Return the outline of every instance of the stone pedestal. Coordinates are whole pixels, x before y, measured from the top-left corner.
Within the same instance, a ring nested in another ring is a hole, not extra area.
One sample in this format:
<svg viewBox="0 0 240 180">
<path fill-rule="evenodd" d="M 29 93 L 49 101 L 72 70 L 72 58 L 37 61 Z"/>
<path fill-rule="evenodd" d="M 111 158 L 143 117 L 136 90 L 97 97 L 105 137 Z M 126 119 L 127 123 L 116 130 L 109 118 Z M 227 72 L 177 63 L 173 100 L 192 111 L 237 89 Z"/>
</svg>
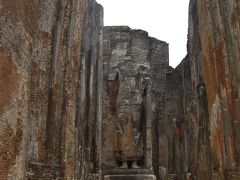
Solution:
<svg viewBox="0 0 240 180">
<path fill-rule="evenodd" d="M 104 180 L 156 180 L 156 179 L 155 175 L 139 175 L 141 174 L 133 175 L 128 174 L 124 175 L 108 175 L 104 176 Z"/>
<path fill-rule="evenodd" d="M 151 170 L 145 169 L 112 169 L 114 170 L 110 170 L 104 173 L 104 180 L 156 180 L 156 177 Z"/>
</svg>

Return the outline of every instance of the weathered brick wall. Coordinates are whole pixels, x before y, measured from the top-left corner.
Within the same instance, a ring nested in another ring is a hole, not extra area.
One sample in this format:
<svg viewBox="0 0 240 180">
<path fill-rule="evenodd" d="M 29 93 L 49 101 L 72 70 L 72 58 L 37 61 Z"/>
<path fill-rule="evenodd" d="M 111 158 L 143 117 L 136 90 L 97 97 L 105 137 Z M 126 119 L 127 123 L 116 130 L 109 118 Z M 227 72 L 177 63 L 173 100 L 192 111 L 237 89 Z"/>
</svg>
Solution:
<svg viewBox="0 0 240 180">
<path fill-rule="evenodd" d="M 193 93 L 191 79 L 191 70 L 189 56 L 186 56 L 184 59 L 174 70 L 172 68 L 167 74 L 166 86 L 165 95 L 165 118 L 166 124 L 162 128 L 162 133 L 159 137 L 159 139 L 162 139 L 164 145 L 161 154 L 164 159 L 161 161 L 162 163 L 160 167 L 161 169 L 162 179 L 166 178 L 175 177 L 178 179 L 184 179 L 186 176 L 190 168 L 190 165 L 193 161 L 193 153 L 194 145 L 192 134 L 192 130 L 193 126 L 192 117 L 196 113 L 193 107 Z"/>
<path fill-rule="evenodd" d="M 184 120 L 184 124 L 183 134 L 185 138 L 180 144 L 185 148 L 181 151 L 181 146 L 175 147 L 175 157 L 168 160 L 171 165 L 179 162 L 177 155 L 183 157 L 184 164 L 177 168 L 182 168 L 181 172 L 177 169 L 170 173 L 178 174 L 179 178 L 183 172 L 199 179 L 240 179 L 239 162 L 239 122 L 239 111 L 240 107 L 239 100 L 239 74 L 240 46 L 239 42 L 240 33 L 239 29 L 240 15 L 240 4 L 237 0 L 225 1 L 191 0 L 189 10 L 189 25 L 188 54 L 187 58 L 181 63 L 187 65 L 187 67 L 178 67 L 172 74 L 177 73 L 182 76 L 182 83 L 176 85 L 184 90 L 177 93 L 177 98 L 172 97 L 174 101 L 178 102 L 179 97 L 182 97 L 182 101 Z M 177 129 L 172 126 L 172 131 Z M 174 106 L 170 109 L 174 110 Z M 177 71 L 181 68 L 180 72 Z"/>
<path fill-rule="evenodd" d="M 103 77 L 102 72 L 102 47 L 103 25 L 103 8 L 98 4 L 92 0 L 88 2 L 86 15 L 84 21 L 84 26 L 81 51 L 78 52 L 81 54 L 80 74 L 79 77 L 77 94 L 77 99 L 74 100 L 77 101 L 77 106 L 76 113 L 77 111 L 76 123 L 78 140 L 76 146 L 76 156 L 75 166 L 77 175 L 76 179 L 96 179 L 100 178 L 101 164 L 101 142 L 102 120 L 102 87 L 103 89 L 102 81 Z"/>
<path fill-rule="evenodd" d="M 197 102 L 195 106 L 196 114 L 193 120 L 194 124 L 199 124 L 194 129 L 194 142 L 198 142 L 197 150 L 194 155 L 196 174 L 200 179 L 234 179 L 238 179 L 240 176 L 234 177 L 230 174 L 239 172 L 239 141 L 239 110 L 240 106 L 239 101 L 239 74 L 240 46 L 239 42 L 240 34 L 239 26 L 240 18 L 240 6 L 239 1 L 234 0 L 230 1 L 200 1 L 194 0 L 190 2 L 189 17 L 189 39 L 188 46 L 189 56 L 191 63 L 192 79 L 192 83 L 195 93 L 198 92 L 198 101 L 194 98 Z"/>
<path fill-rule="evenodd" d="M 164 101 L 165 103 L 165 109 L 164 113 L 165 117 L 165 123 L 160 126 L 161 132 L 159 139 L 161 147 L 160 152 L 161 161 L 160 167 L 164 170 L 171 174 L 173 174 L 180 171 L 180 159 L 179 154 L 180 156 L 179 150 L 180 142 L 182 139 L 181 128 L 183 121 L 183 113 L 182 98 L 183 92 L 182 83 L 182 67 L 180 64 L 176 69 L 172 70 L 172 69 L 167 73 L 165 95 Z"/>
<path fill-rule="evenodd" d="M 101 101 L 101 55 L 101 33 L 103 24 L 102 19 L 102 7 L 92 0 L 66 0 L 58 1 L 54 0 L 34 1 L 11 0 L 0 2 L 0 98 L 0 179 L 12 178 L 17 179 L 46 177 L 52 178 L 61 177 L 81 177 L 86 173 L 90 173 L 90 168 L 84 168 L 78 151 L 82 149 L 96 149 L 99 139 L 94 139 L 98 142 L 90 145 L 93 141 L 82 145 L 83 138 L 92 137 L 99 137 L 99 124 L 101 120 L 101 111 L 100 107 Z M 83 93 L 88 93 L 89 110 L 83 109 L 80 100 Z M 87 84 L 85 92 L 79 91 L 83 78 L 91 80 L 91 84 Z M 83 132 L 83 124 L 87 122 L 88 126 L 85 132 L 93 131 L 94 135 L 87 133 L 87 137 L 81 136 Z M 99 154 L 97 154 L 92 162 L 99 161 Z M 85 114 L 80 118 L 79 112 Z M 86 156 L 87 152 L 79 153 Z M 85 54 L 91 57 L 85 59 Z M 86 63 L 90 65 L 83 68 Z M 94 169 L 98 171 L 99 165 Z M 91 173 L 96 173 L 93 169 Z"/>
</svg>

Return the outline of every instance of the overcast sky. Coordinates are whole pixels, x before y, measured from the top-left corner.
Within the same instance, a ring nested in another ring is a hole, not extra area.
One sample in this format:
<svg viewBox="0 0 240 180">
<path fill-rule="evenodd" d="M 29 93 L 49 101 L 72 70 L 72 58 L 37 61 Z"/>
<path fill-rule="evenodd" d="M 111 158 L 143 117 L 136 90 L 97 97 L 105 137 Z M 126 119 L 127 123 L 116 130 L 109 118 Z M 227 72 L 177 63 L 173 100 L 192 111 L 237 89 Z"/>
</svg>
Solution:
<svg viewBox="0 0 240 180">
<path fill-rule="evenodd" d="M 97 0 L 104 8 L 104 25 L 127 25 L 135 29 L 139 29 L 146 30 L 149 34 L 151 36 L 169 43 L 170 51 L 170 65 L 175 67 L 179 64 L 186 54 L 187 31 L 188 25 L 188 8 L 189 0 Z"/>
</svg>

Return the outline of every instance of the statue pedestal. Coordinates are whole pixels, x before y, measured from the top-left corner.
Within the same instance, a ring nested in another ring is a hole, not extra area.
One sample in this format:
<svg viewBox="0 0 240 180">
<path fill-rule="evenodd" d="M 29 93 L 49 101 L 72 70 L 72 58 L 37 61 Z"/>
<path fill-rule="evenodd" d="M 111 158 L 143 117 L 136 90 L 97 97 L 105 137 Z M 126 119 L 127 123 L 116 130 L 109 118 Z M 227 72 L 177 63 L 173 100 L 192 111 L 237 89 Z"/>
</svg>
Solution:
<svg viewBox="0 0 240 180">
<path fill-rule="evenodd" d="M 106 173 L 105 171 L 104 180 L 156 180 L 156 176 L 153 174 L 151 170 L 145 169 L 114 169 L 112 170 L 108 170 Z"/>
<path fill-rule="evenodd" d="M 105 177 L 104 175 L 104 180 L 156 180 L 156 179 L 155 175 L 106 175 Z"/>
<path fill-rule="evenodd" d="M 104 176 L 104 180 L 156 180 L 156 177 L 154 175 L 140 174 L 125 174 L 121 175 L 108 175 Z"/>
</svg>

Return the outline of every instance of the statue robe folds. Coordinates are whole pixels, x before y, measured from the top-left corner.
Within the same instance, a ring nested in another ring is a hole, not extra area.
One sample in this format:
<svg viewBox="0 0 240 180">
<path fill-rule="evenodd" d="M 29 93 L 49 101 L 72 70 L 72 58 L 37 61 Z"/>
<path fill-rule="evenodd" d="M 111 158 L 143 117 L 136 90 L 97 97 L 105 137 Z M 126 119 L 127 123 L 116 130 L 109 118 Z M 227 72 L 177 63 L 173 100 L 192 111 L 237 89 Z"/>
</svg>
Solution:
<svg viewBox="0 0 240 180">
<path fill-rule="evenodd" d="M 116 158 L 120 161 L 138 161 L 143 159 L 143 139 L 142 135 L 143 128 L 142 130 L 143 125 L 142 120 L 143 122 L 143 99 L 141 87 L 140 82 L 141 84 L 139 69 L 133 69 L 135 68 L 129 70 L 125 68 L 119 70 L 119 87 L 117 100 L 116 107 L 117 112 L 116 119 L 115 147 L 115 154 Z M 128 65 L 128 68 L 131 68 L 131 66 Z"/>
</svg>

